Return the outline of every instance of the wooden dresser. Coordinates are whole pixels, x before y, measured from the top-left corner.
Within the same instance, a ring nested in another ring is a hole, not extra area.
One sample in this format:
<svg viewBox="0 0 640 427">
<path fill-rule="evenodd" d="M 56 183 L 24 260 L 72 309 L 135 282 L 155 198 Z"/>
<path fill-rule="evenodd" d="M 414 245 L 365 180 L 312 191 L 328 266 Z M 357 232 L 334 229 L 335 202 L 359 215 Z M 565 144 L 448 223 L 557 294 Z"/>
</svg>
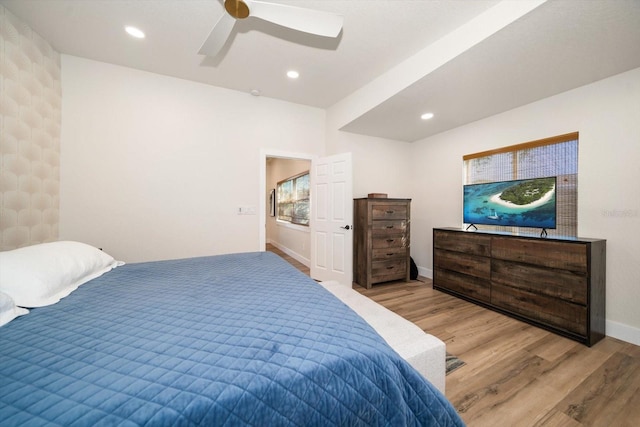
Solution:
<svg viewBox="0 0 640 427">
<path fill-rule="evenodd" d="M 473 232 L 442 228 L 433 230 L 433 284 L 434 288 L 463 298 L 527 322 L 547 329 L 591 346 L 605 336 L 605 281 L 606 241 L 598 239 L 565 239 L 529 237 Z"/>
<path fill-rule="evenodd" d="M 410 275 L 410 199 L 368 198 L 354 199 L 354 282 L 366 288 L 371 288 L 373 284 L 395 280 L 409 281 Z"/>
</svg>

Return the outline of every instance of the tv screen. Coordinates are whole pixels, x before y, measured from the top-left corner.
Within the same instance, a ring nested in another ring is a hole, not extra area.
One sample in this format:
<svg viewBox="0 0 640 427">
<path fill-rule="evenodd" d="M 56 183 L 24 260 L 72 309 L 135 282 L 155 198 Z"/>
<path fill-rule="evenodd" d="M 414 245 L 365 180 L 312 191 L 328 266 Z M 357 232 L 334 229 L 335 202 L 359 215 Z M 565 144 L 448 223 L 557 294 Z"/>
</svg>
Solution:
<svg viewBox="0 0 640 427">
<path fill-rule="evenodd" d="M 463 208 L 463 220 L 465 224 L 528 227 L 550 229 L 556 229 L 556 177 L 539 178 L 464 185 Z"/>
</svg>

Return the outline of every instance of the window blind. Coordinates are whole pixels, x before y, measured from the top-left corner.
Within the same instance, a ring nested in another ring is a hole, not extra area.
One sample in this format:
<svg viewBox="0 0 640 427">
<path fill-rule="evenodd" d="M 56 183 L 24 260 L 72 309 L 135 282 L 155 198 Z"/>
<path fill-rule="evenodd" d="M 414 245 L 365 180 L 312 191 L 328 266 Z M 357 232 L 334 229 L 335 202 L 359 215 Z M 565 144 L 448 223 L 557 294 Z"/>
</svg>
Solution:
<svg viewBox="0 0 640 427">
<path fill-rule="evenodd" d="M 555 176 L 557 180 L 556 194 L 557 210 L 557 221 L 555 230 L 548 230 L 549 235 L 577 237 L 577 195 L 578 173 L 578 146 L 579 136 L 576 132 L 541 140 L 533 141 L 489 151 L 467 155 L 463 156 L 465 184 L 474 184 L 509 180 L 537 178 Z M 517 227 L 506 227 L 485 225 L 479 227 L 518 234 L 526 234 L 525 230 L 521 230 Z"/>
</svg>

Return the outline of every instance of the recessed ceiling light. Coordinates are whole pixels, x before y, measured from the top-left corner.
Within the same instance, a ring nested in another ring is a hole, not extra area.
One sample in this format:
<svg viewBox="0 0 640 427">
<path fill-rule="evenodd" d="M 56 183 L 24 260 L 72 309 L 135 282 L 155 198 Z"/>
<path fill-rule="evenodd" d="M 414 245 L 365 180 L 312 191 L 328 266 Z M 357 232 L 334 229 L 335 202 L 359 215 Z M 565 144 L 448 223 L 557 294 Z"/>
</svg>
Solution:
<svg viewBox="0 0 640 427">
<path fill-rule="evenodd" d="M 125 31 L 130 35 L 136 38 L 140 38 L 141 39 L 145 37 L 145 36 L 144 32 L 137 28 L 132 26 L 125 26 Z"/>
<path fill-rule="evenodd" d="M 428 120 L 434 117 L 434 114 L 432 113 L 425 113 L 421 115 L 421 119 L 424 120 Z"/>
<path fill-rule="evenodd" d="M 287 76 L 292 79 L 297 79 L 299 77 L 299 73 L 298 72 L 294 70 L 291 70 L 287 72 Z"/>
</svg>

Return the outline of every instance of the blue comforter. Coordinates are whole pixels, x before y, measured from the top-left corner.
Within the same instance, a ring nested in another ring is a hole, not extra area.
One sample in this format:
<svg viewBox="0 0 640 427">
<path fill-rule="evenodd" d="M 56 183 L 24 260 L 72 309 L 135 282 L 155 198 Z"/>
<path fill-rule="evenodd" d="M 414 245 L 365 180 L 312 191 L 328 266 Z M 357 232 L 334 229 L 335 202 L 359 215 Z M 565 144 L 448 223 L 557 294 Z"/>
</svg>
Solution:
<svg viewBox="0 0 640 427">
<path fill-rule="evenodd" d="M 250 425 L 263 426 L 390 425 L 395 426 L 428 425 L 440 426 L 463 425 L 453 408 L 441 394 L 385 343 L 374 330 L 338 299 L 274 254 L 262 252 L 125 265 L 89 282 L 53 306 L 34 309 L 0 329 L 0 424 L 4 426 L 58 425 L 63 426 L 223 426 Z"/>
</svg>

